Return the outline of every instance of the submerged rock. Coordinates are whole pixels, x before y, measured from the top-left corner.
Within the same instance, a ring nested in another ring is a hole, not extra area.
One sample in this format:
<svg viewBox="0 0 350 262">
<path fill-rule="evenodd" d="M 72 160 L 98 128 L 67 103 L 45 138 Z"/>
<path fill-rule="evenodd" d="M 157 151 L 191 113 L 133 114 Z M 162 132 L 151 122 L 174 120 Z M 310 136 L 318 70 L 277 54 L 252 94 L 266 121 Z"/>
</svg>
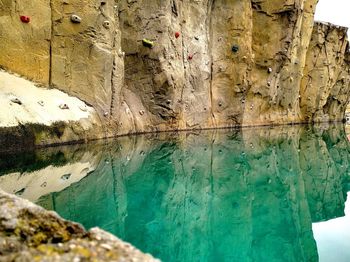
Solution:
<svg viewBox="0 0 350 262">
<path fill-rule="evenodd" d="M 112 235 L 97 228 L 87 231 L 79 224 L 67 221 L 58 216 L 55 212 L 45 210 L 27 201 L 0 191 L 0 261 L 134 261 L 160 261 L 155 259 L 151 255 L 144 254 L 129 244 L 122 241 Z"/>
</svg>

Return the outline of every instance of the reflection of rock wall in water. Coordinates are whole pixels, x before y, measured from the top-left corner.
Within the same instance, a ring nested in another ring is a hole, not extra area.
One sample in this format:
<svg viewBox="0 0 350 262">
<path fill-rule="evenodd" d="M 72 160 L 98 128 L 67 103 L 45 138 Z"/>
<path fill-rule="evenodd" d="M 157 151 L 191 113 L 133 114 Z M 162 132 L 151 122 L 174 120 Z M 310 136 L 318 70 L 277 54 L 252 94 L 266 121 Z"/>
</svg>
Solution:
<svg viewBox="0 0 350 262">
<path fill-rule="evenodd" d="M 104 127 L 93 136 L 109 136 L 136 132 L 248 125 L 282 124 L 309 121 L 342 120 L 349 95 L 349 73 L 347 68 L 348 60 L 344 59 L 347 42 L 345 29 L 326 24 L 317 23 L 313 31 L 313 16 L 317 0 L 236 0 L 226 1 L 222 0 L 182 1 L 177 0 L 101 1 L 66 1 L 20 0 L 18 1 L 4 1 L 0 9 L 0 38 L 2 42 L 0 66 L 9 71 L 16 72 L 41 84 L 59 89 L 79 98 L 95 108 L 99 118 L 98 124 Z M 21 14 L 30 16 L 30 23 L 23 23 L 20 19 Z M 143 39 L 153 42 L 152 48 L 143 45 Z M 72 15 L 77 15 L 80 19 L 72 21 Z M 84 136 L 79 129 L 78 136 Z"/>
<path fill-rule="evenodd" d="M 317 254 L 310 223 L 342 215 L 345 201 L 343 183 L 347 171 L 348 155 L 347 148 L 348 144 L 341 128 L 333 127 L 324 130 L 320 128 L 311 129 L 297 126 L 298 127 L 263 128 L 231 132 L 206 132 L 195 134 L 181 134 L 174 136 L 164 134 L 155 136 L 121 139 L 117 145 L 105 150 L 103 159 L 95 172 L 78 183 L 57 194 L 41 198 L 39 203 L 48 208 L 54 208 L 65 217 L 81 222 L 88 227 L 98 224 L 104 228 L 133 243 L 141 249 L 164 258 L 178 260 L 192 261 L 198 258 L 205 260 L 244 260 L 248 257 L 258 261 L 268 261 L 281 258 L 285 260 L 293 258 L 297 261 L 317 261 Z M 163 246 L 153 245 L 160 242 Z"/>
<path fill-rule="evenodd" d="M 300 166 L 304 173 L 305 189 L 313 222 L 317 222 L 332 219 L 332 218 L 344 216 L 344 210 L 346 198 L 346 193 L 344 184 L 347 179 L 350 158 L 348 153 L 349 143 L 344 133 L 340 133 L 337 129 L 330 128 L 330 130 L 313 133 L 310 131 L 303 133 L 300 145 Z"/>
<path fill-rule="evenodd" d="M 0 167 L 1 171 L 0 178 L 0 187 L 7 192 L 17 195 L 34 202 L 38 200 L 41 196 L 60 191 L 79 181 L 93 171 L 101 160 L 101 152 L 94 150 L 91 145 L 83 148 L 70 147 L 54 148 L 34 152 L 9 155 L 0 155 Z"/>
</svg>

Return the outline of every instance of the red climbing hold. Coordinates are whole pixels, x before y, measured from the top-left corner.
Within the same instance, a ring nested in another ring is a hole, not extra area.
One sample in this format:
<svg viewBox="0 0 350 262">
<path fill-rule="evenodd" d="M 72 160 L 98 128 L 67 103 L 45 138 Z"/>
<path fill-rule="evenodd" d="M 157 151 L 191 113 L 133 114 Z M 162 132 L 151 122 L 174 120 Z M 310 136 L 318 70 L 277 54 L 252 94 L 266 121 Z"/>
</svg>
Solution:
<svg viewBox="0 0 350 262">
<path fill-rule="evenodd" d="M 188 56 L 188 60 L 192 60 L 193 59 L 193 55 L 191 54 Z"/>
<path fill-rule="evenodd" d="M 28 16 L 20 16 L 20 20 L 24 23 L 29 23 L 30 21 L 30 17 Z"/>
<path fill-rule="evenodd" d="M 176 38 L 179 38 L 180 37 L 180 33 L 178 32 L 176 32 L 175 35 Z"/>
</svg>

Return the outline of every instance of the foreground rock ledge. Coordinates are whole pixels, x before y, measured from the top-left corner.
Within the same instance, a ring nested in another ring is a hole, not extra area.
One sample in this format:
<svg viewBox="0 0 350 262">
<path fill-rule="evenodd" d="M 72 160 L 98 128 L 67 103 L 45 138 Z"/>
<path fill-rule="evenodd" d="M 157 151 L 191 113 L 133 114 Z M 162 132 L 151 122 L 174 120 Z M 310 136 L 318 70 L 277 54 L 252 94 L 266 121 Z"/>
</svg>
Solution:
<svg viewBox="0 0 350 262">
<path fill-rule="evenodd" d="M 141 252 L 129 244 L 122 241 L 110 234 L 97 228 L 86 231 L 81 225 L 67 221 L 58 216 L 55 212 L 47 211 L 40 207 L 35 205 L 28 201 L 6 193 L 0 190 L 0 261 L 160 261 L 150 256 Z"/>
</svg>

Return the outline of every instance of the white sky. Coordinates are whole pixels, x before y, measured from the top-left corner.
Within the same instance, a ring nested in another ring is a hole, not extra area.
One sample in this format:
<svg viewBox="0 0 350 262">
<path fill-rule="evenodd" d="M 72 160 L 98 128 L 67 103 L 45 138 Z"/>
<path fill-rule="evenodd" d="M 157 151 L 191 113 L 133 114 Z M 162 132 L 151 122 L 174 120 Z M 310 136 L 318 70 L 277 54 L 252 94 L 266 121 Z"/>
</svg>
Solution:
<svg viewBox="0 0 350 262">
<path fill-rule="evenodd" d="M 315 20 L 319 21 L 328 22 L 342 26 L 345 26 L 350 28 L 350 0 L 319 0 L 319 2 L 317 6 Z"/>
</svg>

